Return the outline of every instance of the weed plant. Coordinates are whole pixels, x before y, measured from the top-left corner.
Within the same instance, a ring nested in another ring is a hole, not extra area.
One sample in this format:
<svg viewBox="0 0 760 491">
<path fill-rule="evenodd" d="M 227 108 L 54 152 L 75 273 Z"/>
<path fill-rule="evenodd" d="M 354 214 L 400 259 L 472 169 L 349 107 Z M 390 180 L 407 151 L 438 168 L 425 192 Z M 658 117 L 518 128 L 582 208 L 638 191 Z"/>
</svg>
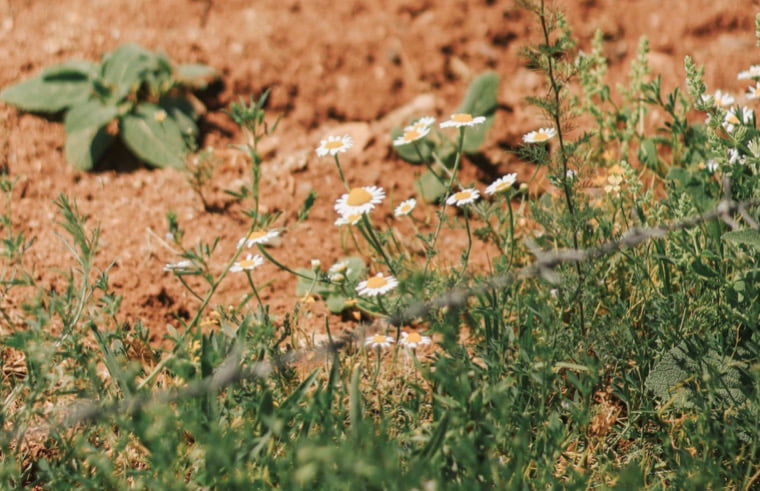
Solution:
<svg viewBox="0 0 760 491">
<path fill-rule="evenodd" d="M 195 314 L 166 333 L 171 350 L 150 346 L 144 325 L 117 321 L 120 298 L 109 289 L 108 271 L 93 267 L 99 228 L 88 228 L 72 199 L 58 197 L 60 238 L 72 254 L 74 267 L 63 274 L 64 289 L 43 290 L 25 300 L 20 321 L 3 308 L 1 481 L 3 487 L 206 489 L 590 489 L 754 489 L 759 485 L 760 271 L 757 205 L 760 201 L 760 137 L 752 108 L 736 105 L 726 93 L 707 93 L 699 66 L 686 58 L 686 90 L 667 91 L 646 64 L 647 42 L 642 40 L 626 86 L 609 88 L 601 35 L 595 36 L 590 53 L 581 53 L 561 12 L 546 9 L 543 0 L 520 2 L 536 19 L 536 42 L 525 47 L 526 62 L 545 77 L 545 95 L 529 98 L 542 116 L 516 152 L 546 170 L 554 189 L 538 197 L 526 192 L 531 176 L 507 174 L 484 189 L 459 179 L 463 156 L 481 143 L 491 104 L 470 99 L 458 111 L 442 123 L 424 114 L 394 133 L 394 145 L 404 158 L 425 164 L 438 190 L 398 204 L 391 220 L 376 211 L 387 199 L 382 185 L 347 180 L 340 155 L 351 150 L 351 135 L 326 137 L 316 154 L 333 160 L 346 192 L 333 203 L 346 257 L 331 265 L 291 265 L 268 248 L 288 224 L 280 216 L 261 214 L 259 208 L 262 163 L 257 144 L 271 132 L 262 98 L 233 105 L 229 114 L 250 136 L 240 148 L 251 160 L 251 184 L 229 193 L 246 204 L 250 227 L 231 257 L 220 258 L 217 239 L 185 249 L 176 216 L 166 216 L 179 260 L 166 266 L 199 302 Z M 12 182 L 4 178 L 2 289 L 33 283 L 23 265 L 31 241 L 14 232 Z M 267 263 L 299 278 L 292 313 L 275 318 L 261 300 L 253 270 Z M 314 297 L 326 302 L 330 310 L 358 320 L 354 331 L 338 335 L 326 320 L 327 344 L 313 344 L 301 328 L 301 312 Z M 240 304 L 209 309 L 211 299 L 232 274 L 245 275 L 252 291 Z M 442 241 L 453 234 L 466 234 L 466 246 L 454 260 L 439 253 Z M 487 269 L 473 266 L 473 251 L 484 244 L 499 251 Z M 665 120 L 663 128 L 647 127 L 647 115 L 657 111 Z M 298 218 L 324 203 L 311 193 Z M 760 67 L 752 67 L 738 78 L 760 82 Z M 206 288 L 192 289 L 185 276 L 199 275 Z M 400 229 L 416 231 L 405 240 Z"/>
</svg>

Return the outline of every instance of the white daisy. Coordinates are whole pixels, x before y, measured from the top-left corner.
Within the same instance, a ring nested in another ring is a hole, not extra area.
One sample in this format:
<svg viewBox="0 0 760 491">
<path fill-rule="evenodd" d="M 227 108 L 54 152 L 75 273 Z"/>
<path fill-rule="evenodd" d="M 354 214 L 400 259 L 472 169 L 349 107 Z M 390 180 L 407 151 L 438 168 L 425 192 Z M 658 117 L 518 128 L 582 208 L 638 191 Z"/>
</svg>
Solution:
<svg viewBox="0 0 760 491">
<path fill-rule="evenodd" d="M 738 74 L 737 79 L 760 78 L 760 65 L 753 65 L 747 70 L 743 71 Z"/>
<path fill-rule="evenodd" d="M 431 126 L 435 123 L 435 118 L 430 116 L 424 116 L 419 119 L 414 123 L 405 127 L 403 131 L 413 130 L 420 131 L 425 130 L 429 130 Z"/>
<path fill-rule="evenodd" d="M 467 126 L 472 127 L 483 123 L 487 119 L 483 116 L 474 117 L 470 114 L 466 113 L 457 113 L 451 115 L 450 119 L 441 123 L 439 127 L 444 128 L 451 127 L 458 128 Z"/>
<path fill-rule="evenodd" d="M 430 337 L 421 335 L 415 332 L 402 332 L 401 335 L 400 344 L 410 349 L 415 349 L 421 345 L 429 345 L 432 341 Z"/>
<path fill-rule="evenodd" d="M 756 99 L 760 97 L 760 82 L 758 82 L 754 87 L 750 86 L 747 93 L 746 94 L 747 99 Z"/>
<path fill-rule="evenodd" d="M 389 348 L 392 343 L 394 343 L 394 338 L 385 335 L 379 334 L 375 334 L 377 335 L 370 336 L 365 339 L 365 346 L 378 349 L 383 348 Z"/>
<path fill-rule="evenodd" d="M 741 165 L 743 165 L 747 162 L 745 157 L 740 155 L 738 149 L 729 149 L 729 163 L 732 164 L 737 163 Z"/>
<path fill-rule="evenodd" d="M 416 205 L 416 200 L 413 198 L 401 202 L 395 209 L 393 214 L 397 217 L 399 217 L 408 215 L 412 212 Z"/>
<path fill-rule="evenodd" d="M 712 97 L 713 103 L 718 106 L 728 106 L 734 103 L 735 101 L 734 97 L 728 93 L 725 93 L 720 90 L 716 90 L 713 96 L 711 96 L 708 94 L 702 94 L 702 101 L 709 102 L 711 97 Z"/>
<path fill-rule="evenodd" d="M 320 259 L 314 258 L 316 259 L 311 259 L 310 263 L 311 265 L 312 270 L 317 271 L 319 271 L 321 267 L 321 263 Z"/>
<path fill-rule="evenodd" d="M 335 156 L 338 153 L 343 153 L 353 146 L 353 142 L 351 136 L 347 134 L 340 137 L 338 136 L 330 136 L 325 140 L 321 140 L 319 146 L 316 150 L 317 156 L 324 156 L 328 154 Z"/>
<path fill-rule="evenodd" d="M 248 254 L 244 260 L 237 261 L 230 267 L 229 271 L 232 272 L 250 271 L 260 266 L 264 263 L 264 259 L 258 254 L 254 255 Z"/>
<path fill-rule="evenodd" d="M 527 143 L 541 143 L 545 142 L 550 139 L 556 135 L 556 129 L 552 128 L 542 128 L 528 133 L 523 136 L 523 141 Z"/>
<path fill-rule="evenodd" d="M 467 188 L 455 193 L 448 197 L 446 203 L 449 205 L 455 205 L 460 207 L 471 203 L 475 201 L 479 198 L 479 193 L 477 189 L 473 188 Z"/>
<path fill-rule="evenodd" d="M 377 186 L 363 186 L 365 187 L 354 188 L 349 192 L 340 197 L 334 206 L 335 210 L 343 217 L 348 217 L 355 214 L 364 214 L 369 212 L 384 199 L 385 194 L 382 188 Z"/>
<path fill-rule="evenodd" d="M 350 269 L 348 268 L 349 264 L 347 261 L 340 261 L 335 263 L 329 268 L 328 272 L 331 273 L 341 273 L 345 272 L 347 274 Z"/>
<path fill-rule="evenodd" d="M 275 229 L 266 230 L 262 229 L 256 229 L 247 236 L 240 239 L 239 240 L 236 246 L 239 250 L 245 243 L 248 248 L 252 247 L 256 244 L 264 245 L 273 243 L 278 237 L 280 232 Z"/>
<path fill-rule="evenodd" d="M 345 275 L 341 273 L 332 273 L 328 274 L 328 279 L 333 283 L 341 283 L 346 280 L 345 279 Z"/>
<path fill-rule="evenodd" d="M 359 213 L 355 213 L 350 215 L 341 215 L 333 224 L 337 226 L 348 225 L 356 225 L 360 220 L 363 214 Z"/>
<path fill-rule="evenodd" d="M 163 270 L 167 271 L 186 270 L 191 268 L 194 266 L 190 260 L 182 260 L 176 263 L 169 263 L 164 265 Z"/>
<path fill-rule="evenodd" d="M 711 159 L 705 164 L 705 167 L 709 172 L 714 173 L 718 170 L 719 166 L 717 162 L 715 160 Z"/>
<path fill-rule="evenodd" d="M 403 135 L 398 137 L 393 141 L 393 145 L 396 146 L 404 145 L 418 140 L 425 137 L 430 131 L 430 127 L 425 127 L 419 129 L 411 128 L 404 131 Z"/>
<path fill-rule="evenodd" d="M 356 288 L 359 295 L 364 296 L 375 296 L 384 294 L 397 287 L 399 282 L 391 275 L 384 275 L 379 272 L 376 276 L 370 277 L 366 280 L 359 283 Z"/>
<path fill-rule="evenodd" d="M 741 124 L 747 125 L 751 125 L 754 117 L 754 112 L 750 108 L 739 106 L 732 108 L 727 111 L 723 122 L 723 126 L 726 131 L 730 133 L 734 131 L 736 127 Z"/>
<path fill-rule="evenodd" d="M 485 194 L 492 195 L 512 188 L 513 184 L 516 182 L 517 174 L 515 173 L 511 173 L 501 177 L 490 184 L 485 190 Z"/>
<path fill-rule="evenodd" d="M 574 180 L 577 174 L 577 172 L 576 171 L 572 169 L 568 169 L 566 172 L 566 178 L 569 180 Z"/>
</svg>

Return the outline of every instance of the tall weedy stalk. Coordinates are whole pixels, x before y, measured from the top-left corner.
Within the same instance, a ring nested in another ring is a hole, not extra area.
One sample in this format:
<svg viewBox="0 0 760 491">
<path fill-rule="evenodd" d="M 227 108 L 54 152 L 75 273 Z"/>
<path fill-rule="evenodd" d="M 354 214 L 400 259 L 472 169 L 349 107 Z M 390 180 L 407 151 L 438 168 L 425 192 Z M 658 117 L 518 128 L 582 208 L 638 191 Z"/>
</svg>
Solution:
<svg viewBox="0 0 760 491">
<path fill-rule="evenodd" d="M 569 164 L 578 146 L 583 141 L 568 143 L 566 133 L 570 113 L 567 103 L 568 92 L 567 87 L 570 80 L 577 72 L 576 64 L 564 60 L 576 45 L 562 12 L 547 10 L 544 0 L 537 3 L 530 0 L 519 0 L 518 5 L 536 15 L 541 28 L 541 41 L 538 45 L 526 47 L 524 53 L 531 63 L 545 73 L 549 87 L 549 94 L 543 98 L 529 97 L 527 101 L 543 110 L 552 123 L 558 139 L 558 154 L 555 160 L 559 173 L 557 180 L 560 186 L 570 220 L 572 246 L 577 250 L 581 247 L 578 228 L 579 221 L 573 195 L 573 174 L 570 170 Z M 579 325 L 585 332 L 585 319 L 582 295 L 583 281 L 583 272 L 581 264 L 577 261 L 575 268 L 578 279 L 578 287 L 574 295 L 577 304 Z M 544 161 L 551 162 L 550 157 L 547 153 Z"/>
</svg>

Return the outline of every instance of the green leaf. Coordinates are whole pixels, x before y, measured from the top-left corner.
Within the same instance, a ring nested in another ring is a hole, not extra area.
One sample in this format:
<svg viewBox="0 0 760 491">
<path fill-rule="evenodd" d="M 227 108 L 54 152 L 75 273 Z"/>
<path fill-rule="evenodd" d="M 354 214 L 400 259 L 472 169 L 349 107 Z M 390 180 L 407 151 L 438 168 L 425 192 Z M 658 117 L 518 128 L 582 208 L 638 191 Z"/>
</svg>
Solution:
<svg viewBox="0 0 760 491">
<path fill-rule="evenodd" d="M 187 86 L 198 89 L 203 89 L 207 87 L 209 83 L 220 77 L 219 73 L 209 66 L 202 64 L 179 64 L 175 70 L 175 74 L 180 83 Z"/>
<path fill-rule="evenodd" d="M 296 294 L 298 297 L 302 297 L 310 293 L 319 295 L 325 297 L 331 292 L 331 286 L 327 283 L 317 280 L 318 276 L 313 270 L 305 268 L 296 268 L 295 271 L 300 275 L 297 279 L 296 288 Z"/>
<path fill-rule="evenodd" d="M 200 116 L 191 102 L 185 98 L 181 97 L 163 96 L 159 101 L 158 105 L 166 111 L 168 115 L 175 119 L 183 134 L 197 138 L 199 131 L 195 122 Z"/>
<path fill-rule="evenodd" d="M 135 44 L 126 44 L 121 46 L 114 51 L 104 56 L 101 72 L 102 80 L 110 87 L 114 101 L 121 101 L 130 93 L 137 90 L 149 71 L 159 71 L 160 64 L 157 55 Z"/>
<path fill-rule="evenodd" d="M 656 397 L 678 409 L 694 407 L 693 399 L 699 389 L 701 380 L 704 374 L 710 371 L 718 372 L 720 379 L 718 384 L 721 388 L 713 390 L 718 399 L 724 402 L 734 404 L 740 404 L 746 401 L 747 397 L 745 392 L 748 388 L 742 378 L 740 368 L 745 367 L 744 363 L 734 360 L 711 349 L 704 353 L 689 345 L 685 340 L 679 344 L 667 351 L 651 370 L 645 382 L 646 388 L 652 391 Z"/>
<path fill-rule="evenodd" d="M 487 120 L 482 124 L 470 128 L 466 128 L 463 143 L 463 152 L 468 153 L 476 153 L 485 140 L 488 131 L 493 123 L 493 116 L 498 105 L 497 100 L 499 77 L 496 72 L 484 72 L 475 79 L 470 85 L 464 99 L 457 112 L 470 114 L 474 117 L 485 116 Z"/>
<path fill-rule="evenodd" d="M 445 194 L 446 188 L 432 172 L 426 170 L 416 181 L 416 186 L 421 196 L 427 203 L 432 203 Z"/>
<path fill-rule="evenodd" d="M 317 197 L 317 193 L 312 188 L 309 192 L 303 203 L 302 208 L 298 211 L 297 219 L 299 223 L 307 219 L 310 211 L 315 203 Z"/>
<path fill-rule="evenodd" d="M 25 111 L 49 113 L 55 113 L 85 101 L 89 98 L 92 92 L 92 85 L 90 77 L 94 65 L 81 61 L 71 61 L 66 63 L 52 66 L 45 69 L 37 76 L 6 87 L 0 93 L 0 99 Z"/>
<path fill-rule="evenodd" d="M 67 161 L 74 167 L 80 170 L 90 170 L 100 158 L 112 141 L 113 137 L 107 133 L 106 127 L 118 114 L 118 109 L 114 106 L 107 106 L 96 100 L 91 100 L 73 107 L 67 113 L 64 120 L 66 132 L 65 152 Z"/>
<path fill-rule="evenodd" d="M 348 306 L 345 302 L 349 299 L 342 295 L 334 294 L 327 297 L 326 301 L 326 305 L 330 313 L 339 314 L 343 312 Z"/>
<path fill-rule="evenodd" d="M 733 243 L 747 245 L 760 250 L 760 232 L 750 229 L 743 229 L 745 230 L 731 231 L 722 235 L 723 239 Z"/>
<path fill-rule="evenodd" d="M 120 131 L 121 137 L 127 147 L 138 157 L 151 165 L 159 167 L 171 166 L 179 169 L 184 168 L 184 158 L 188 149 L 180 126 L 176 120 L 162 108 L 153 104 L 143 103 L 136 106 L 134 111 L 123 116 L 120 121 Z"/>
</svg>

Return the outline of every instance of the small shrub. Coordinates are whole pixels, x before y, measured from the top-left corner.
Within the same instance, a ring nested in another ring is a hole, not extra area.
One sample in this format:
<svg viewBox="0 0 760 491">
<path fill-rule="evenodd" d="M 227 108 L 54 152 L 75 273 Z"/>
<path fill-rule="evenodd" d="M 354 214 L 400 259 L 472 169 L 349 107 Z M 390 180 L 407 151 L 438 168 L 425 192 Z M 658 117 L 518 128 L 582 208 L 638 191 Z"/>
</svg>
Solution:
<svg viewBox="0 0 760 491">
<path fill-rule="evenodd" d="M 173 65 L 166 55 L 149 51 L 135 44 L 126 44 L 103 56 L 100 64 L 73 60 L 45 68 L 39 75 L 7 87 L 0 92 L 0 99 L 25 111 L 54 114 L 63 112 L 66 132 L 65 152 L 67 161 L 78 170 L 90 170 L 103 155 L 117 134 L 128 148 L 141 160 L 153 166 L 183 168 L 186 153 L 194 147 L 198 132 L 197 122 L 202 104 L 191 96 L 190 90 L 204 87 L 217 74 L 212 68 L 199 64 Z"/>
</svg>

